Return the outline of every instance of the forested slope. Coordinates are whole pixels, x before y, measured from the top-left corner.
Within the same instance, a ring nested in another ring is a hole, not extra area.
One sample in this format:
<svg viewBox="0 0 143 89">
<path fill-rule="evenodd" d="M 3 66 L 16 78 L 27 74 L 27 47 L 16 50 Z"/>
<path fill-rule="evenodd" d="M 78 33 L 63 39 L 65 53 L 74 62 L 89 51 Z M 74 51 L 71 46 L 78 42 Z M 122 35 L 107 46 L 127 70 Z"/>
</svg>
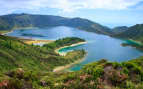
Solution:
<svg viewBox="0 0 143 89">
<path fill-rule="evenodd" d="M 78 38 L 72 37 L 74 38 L 66 38 L 58 40 L 55 42 L 45 45 L 42 47 L 32 45 L 28 45 L 24 43 L 20 40 L 16 38 L 10 37 L 8 37 L 0 35 L 0 85 L 0 89 L 132 89 L 136 88 L 137 89 L 143 89 L 143 57 L 129 61 L 120 63 L 114 62 L 109 62 L 104 59 L 100 60 L 100 61 L 88 64 L 81 69 L 80 71 L 72 72 L 60 72 L 56 73 L 52 71 L 55 67 L 71 63 L 80 58 L 84 57 L 85 53 L 85 51 L 81 50 L 70 52 L 65 56 L 60 56 L 54 52 L 54 49 L 59 47 L 61 46 L 65 46 L 65 44 L 70 45 L 74 43 L 80 42 L 84 42 L 85 40 Z"/>
<path fill-rule="evenodd" d="M 17 28 L 26 27 L 39 27 L 37 28 L 48 27 L 63 26 L 67 26 L 80 29 L 86 31 L 94 32 L 97 33 L 106 34 L 110 34 L 111 32 L 109 28 L 101 25 L 92 21 L 88 20 L 89 19 L 77 18 L 67 18 L 58 16 L 46 15 L 40 15 L 24 14 L 9 14 L 11 15 L 6 15 L 0 16 L 0 30 L 3 31 L 7 31 L 12 30 Z"/>
<path fill-rule="evenodd" d="M 142 42 L 143 42 L 143 24 L 138 24 L 133 26 L 132 26 L 128 28 L 129 29 L 125 31 L 118 34 L 115 34 L 112 36 L 117 37 L 123 38 L 136 40 Z"/>
</svg>

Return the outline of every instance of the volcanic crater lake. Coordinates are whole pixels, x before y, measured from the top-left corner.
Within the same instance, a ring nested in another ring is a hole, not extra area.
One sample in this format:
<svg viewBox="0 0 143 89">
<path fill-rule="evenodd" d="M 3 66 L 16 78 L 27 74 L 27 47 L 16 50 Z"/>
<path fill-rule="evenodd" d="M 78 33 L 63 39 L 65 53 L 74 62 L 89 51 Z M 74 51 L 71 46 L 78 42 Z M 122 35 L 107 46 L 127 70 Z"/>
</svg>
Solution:
<svg viewBox="0 0 143 89">
<path fill-rule="evenodd" d="M 58 27 L 45 28 L 41 28 L 21 29 L 16 30 L 6 35 L 10 36 L 19 37 L 34 39 L 51 40 L 55 40 L 60 38 L 69 37 L 77 37 L 85 39 L 87 42 L 87 44 L 80 45 L 72 47 L 62 48 L 64 49 L 59 50 L 59 52 L 66 52 L 71 51 L 77 49 L 85 49 L 87 52 L 88 53 L 84 61 L 70 68 L 70 70 L 74 71 L 79 70 L 85 64 L 97 61 L 101 59 L 106 59 L 110 61 L 115 61 L 120 62 L 125 61 L 136 58 L 143 55 L 143 52 L 140 51 L 135 48 L 131 47 L 124 47 L 120 44 L 128 42 L 125 40 L 118 39 L 104 35 L 88 32 L 84 31 L 74 28 L 62 26 L 58 26 Z"/>
</svg>

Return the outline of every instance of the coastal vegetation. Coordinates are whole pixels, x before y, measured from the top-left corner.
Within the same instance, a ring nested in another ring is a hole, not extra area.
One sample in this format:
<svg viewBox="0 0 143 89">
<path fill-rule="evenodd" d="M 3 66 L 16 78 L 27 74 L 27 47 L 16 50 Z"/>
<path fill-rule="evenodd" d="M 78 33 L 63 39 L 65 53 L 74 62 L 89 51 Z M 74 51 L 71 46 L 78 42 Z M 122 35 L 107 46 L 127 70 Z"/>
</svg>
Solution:
<svg viewBox="0 0 143 89">
<path fill-rule="evenodd" d="M 0 30 L 0 34 L 4 34 L 9 32 L 10 31 L 4 30 Z"/>
<path fill-rule="evenodd" d="M 54 68 L 72 63 L 84 57 L 86 53 L 84 50 L 76 50 L 68 53 L 64 56 L 61 56 L 53 51 L 51 51 L 62 46 L 66 46 L 80 42 L 84 42 L 85 40 L 79 38 L 73 37 L 63 38 L 50 43 L 43 46 L 42 47 L 34 45 L 30 45 L 26 44 L 21 40 L 17 38 L 4 36 L 0 35 L 0 71 L 0 89 L 134 89 L 134 88 L 138 89 L 142 89 L 143 87 L 143 57 L 142 57 L 128 61 L 119 63 L 115 62 L 110 62 L 104 59 L 101 60 L 96 62 L 85 65 L 80 71 L 70 72 L 53 72 Z"/>
<path fill-rule="evenodd" d="M 120 44 L 123 46 L 129 46 L 134 47 L 139 50 L 142 51 L 143 51 L 143 43 L 139 41 L 131 40 L 132 39 L 128 40 L 124 43 Z"/>
<path fill-rule="evenodd" d="M 115 37 L 123 38 L 126 39 L 130 39 L 142 42 L 143 44 L 143 24 L 137 24 L 135 25 L 130 27 L 126 30 L 120 33 L 114 34 L 112 35 Z"/>
<path fill-rule="evenodd" d="M 112 31 L 114 34 L 118 34 L 123 32 L 129 29 L 128 28 L 127 26 L 119 26 L 114 28 L 113 27 Z"/>
<path fill-rule="evenodd" d="M 136 48 L 140 50 L 143 50 L 143 24 L 136 24 L 136 25 L 129 27 L 122 26 L 124 27 L 118 27 L 114 29 L 115 32 L 113 33 L 117 33 L 112 35 L 114 37 L 115 37 L 127 40 L 129 42 L 121 44 L 124 46 L 131 46 Z M 119 31 L 121 32 L 118 32 Z"/>
<path fill-rule="evenodd" d="M 133 88 L 139 89 L 143 89 L 143 71 L 142 69 L 143 57 L 140 57 L 140 58 L 125 62 L 120 63 L 114 62 L 109 62 L 104 59 L 100 60 L 100 61 L 89 64 L 88 64 L 79 71 L 78 72 L 74 72 L 69 74 L 61 80 L 64 80 L 60 86 L 60 87 L 64 87 L 66 89 L 73 89 L 74 86 L 74 89 L 135 89 Z M 63 88 L 58 88 L 61 89 Z"/>
<path fill-rule="evenodd" d="M 81 42 L 85 42 L 85 40 L 80 38 L 77 39 L 77 37 L 65 37 L 67 38 L 60 39 L 55 41 L 48 44 L 43 45 L 43 47 L 48 48 L 46 49 L 53 51 L 51 50 L 55 49 L 66 46 L 71 46 L 69 45 L 75 44 Z"/>
<path fill-rule="evenodd" d="M 48 72 L 52 72 L 54 68 L 72 63 L 77 60 L 81 59 L 85 56 L 86 52 L 83 50 L 77 50 L 67 53 L 67 55 L 65 56 L 61 56 L 53 51 L 49 51 L 48 48 L 49 47 L 42 47 L 34 45 L 30 45 L 26 44 L 21 40 L 20 40 L 17 38 L 13 37 L 9 37 L 1 35 L 0 36 L 0 71 L 0 81 L 1 81 L 0 85 L 0 89 L 13 89 L 11 88 L 18 89 L 23 89 L 19 87 L 26 87 L 29 89 L 29 84 L 24 84 L 27 82 L 29 83 L 30 81 L 30 86 L 32 86 L 32 89 L 35 83 L 37 87 L 38 86 L 37 77 L 37 75 L 40 79 L 39 72 L 41 75 Z M 79 38 L 73 38 L 77 41 L 74 42 L 79 42 L 82 40 Z M 8 83 L 8 86 L 3 85 L 3 81 L 4 82 Z M 56 48 L 51 48 L 49 49 L 53 50 Z M 27 86 L 21 86 L 21 84 L 25 85 Z M 68 46 L 68 42 L 64 43 L 67 44 Z M 59 42 L 57 39 L 56 42 Z M 78 41 L 75 39 L 79 39 Z M 69 39 L 70 41 L 70 38 L 66 38 Z M 61 38 L 60 43 L 62 40 Z M 70 44 L 72 44 L 71 41 Z M 64 39 L 66 39 L 65 37 Z M 72 37 L 71 39 L 73 39 Z M 64 42 L 64 40 L 62 41 Z M 58 47 L 60 47 L 59 45 Z M 37 89 L 39 89 L 38 87 Z"/>
<path fill-rule="evenodd" d="M 114 37 L 122 38 L 127 39 L 131 39 L 137 41 L 143 42 L 143 24 L 137 24 L 133 26 L 129 27 L 124 26 L 116 27 L 112 29 L 109 28 L 105 26 L 103 26 L 95 22 L 91 21 L 87 19 L 79 18 L 67 18 L 58 16 L 46 15 L 38 15 L 26 14 L 22 13 L 24 14 L 12 14 L 0 16 L 0 34 L 5 33 L 11 31 L 15 29 L 22 28 L 34 27 L 39 28 L 53 27 L 60 26 L 66 26 L 80 29 L 81 30 L 92 32 L 108 35 Z M 42 37 L 42 35 L 38 34 L 37 35 L 29 34 L 23 34 L 23 36 L 35 36 Z"/>
<path fill-rule="evenodd" d="M 19 28 L 35 27 L 40 28 L 50 27 L 61 26 L 67 26 L 80 29 L 81 30 L 92 32 L 104 34 L 108 34 L 111 33 L 110 29 L 107 27 L 106 27 L 94 22 L 87 19 L 79 18 L 69 18 L 57 16 L 47 15 L 40 15 L 26 14 L 22 13 L 24 14 L 12 14 L 0 16 L 0 31 L 8 31 L 13 30 Z"/>
<path fill-rule="evenodd" d="M 62 47 L 80 43 L 81 42 L 85 42 L 85 40 L 80 38 L 74 37 L 68 37 L 49 42 L 41 46 L 32 44 L 36 41 L 31 41 L 27 43 L 27 40 L 21 39 L 15 37 L 11 37 L 0 35 L 0 89 L 143 89 L 143 57 L 139 57 L 139 58 L 128 61 L 117 63 L 119 62 L 112 62 L 102 59 L 96 62 L 85 65 L 80 71 L 68 72 L 63 70 L 69 66 L 73 63 L 80 60 L 81 61 L 85 56 L 86 52 L 83 50 L 75 50 L 67 53 L 66 55 L 62 56 L 55 52 L 55 50 Z M 119 31 L 115 31 L 112 33 L 110 29 L 99 24 L 93 22 L 86 19 L 78 18 L 73 18 L 71 19 L 57 16 L 41 15 L 17 14 L 12 14 L 10 15 L 0 16 L 0 34 L 8 32 L 16 28 L 25 27 L 48 27 L 59 26 L 63 25 L 81 29 L 88 31 L 105 34 L 111 36 L 128 40 L 128 42 L 121 45 L 126 46 L 130 45 L 134 47 L 138 48 L 142 50 L 143 48 L 143 24 L 138 24 L 134 26 L 130 27 L 119 27 L 115 28 L 116 30 L 120 29 Z M 42 35 L 24 34 L 22 35 L 27 36 L 35 36 L 42 37 Z M 58 72 L 53 71 L 58 67 Z"/>
</svg>

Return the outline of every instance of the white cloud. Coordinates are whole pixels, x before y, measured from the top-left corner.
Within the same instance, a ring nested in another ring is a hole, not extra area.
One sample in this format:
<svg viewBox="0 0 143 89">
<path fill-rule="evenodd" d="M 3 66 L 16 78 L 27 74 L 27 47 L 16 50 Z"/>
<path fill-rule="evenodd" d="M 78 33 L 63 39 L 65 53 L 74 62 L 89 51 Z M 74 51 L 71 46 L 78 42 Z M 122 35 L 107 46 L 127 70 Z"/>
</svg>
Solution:
<svg viewBox="0 0 143 89">
<path fill-rule="evenodd" d="M 141 1 L 143 0 L 0 0 L 0 11 L 1 9 L 0 14 L 1 14 L 4 9 L 5 11 L 5 13 L 10 13 L 10 11 L 13 11 L 23 9 L 29 9 L 33 10 L 43 8 L 55 8 L 59 9 L 64 12 L 72 12 L 79 9 L 95 9 L 99 8 L 104 9 L 108 9 L 117 10 L 126 9 L 130 7 L 135 5 Z"/>
</svg>

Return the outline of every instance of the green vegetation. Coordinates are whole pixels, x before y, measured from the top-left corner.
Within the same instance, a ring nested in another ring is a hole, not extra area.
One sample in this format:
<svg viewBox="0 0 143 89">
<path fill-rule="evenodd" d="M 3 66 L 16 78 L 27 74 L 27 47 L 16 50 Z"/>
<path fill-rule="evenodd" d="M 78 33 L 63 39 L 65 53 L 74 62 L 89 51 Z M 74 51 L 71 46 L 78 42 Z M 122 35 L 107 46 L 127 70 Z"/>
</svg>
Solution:
<svg viewBox="0 0 143 89">
<path fill-rule="evenodd" d="M 34 70 L 41 70 L 39 69 L 46 70 L 51 70 L 56 66 L 67 64 L 73 62 L 73 61 L 78 59 L 84 55 L 86 53 L 82 50 L 79 50 L 71 52 L 71 55 L 72 53 L 74 54 L 73 57 L 69 57 L 70 53 L 69 53 L 64 57 L 60 56 L 53 51 L 51 51 L 52 50 L 53 50 L 56 48 L 47 47 L 48 46 L 44 47 L 36 46 L 32 45 L 28 45 L 19 40 L 15 38 L 3 36 L 0 36 L 0 59 L 3 59 L 1 60 L 0 61 L 1 65 L 0 66 L 0 70 L 3 70 L 0 72 L 5 72 L 15 68 L 22 68 Z M 68 39 L 70 41 L 74 39 L 76 41 L 72 41 L 75 42 L 73 43 L 83 41 L 82 39 L 78 38 L 63 38 L 65 39 L 61 39 L 54 42 L 51 44 L 58 44 L 59 42 L 63 42 L 65 46 L 66 45 L 72 44 L 72 42 L 67 43 Z M 78 53 L 80 54 L 81 51 L 81 55 L 76 54 L 73 53 Z M 56 47 L 61 47 L 63 44 L 61 46 L 59 45 Z M 50 48 L 50 51 L 49 51 L 48 49 Z"/>
<path fill-rule="evenodd" d="M 143 44 L 143 24 L 139 24 L 132 26 L 127 29 L 127 30 L 117 34 L 112 35 L 115 37 L 118 37 L 127 39 L 131 39 L 142 42 Z"/>
<path fill-rule="evenodd" d="M 44 45 L 43 47 L 31 45 L 28 45 L 24 43 L 20 40 L 16 38 L 3 36 L 0 35 L 0 71 L 0 89 L 135 89 L 133 88 L 139 89 L 143 89 L 143 57 L 142 57 L 125 62 L 120 63 L 114 62 L 108 62 L 107 60 L 103 59 L 97 62 L 85 65 L 80 71 L 72 72 L 53 72 L 52 70 L 56 67 L 68 64 L 73 62 L 81 58 L 85 55 L 85 51 L 83 50 L 78 50 L 70 52 L 65 56 L 60 56 L 53 51 L 54 50 L 59 47 L 79 42 L 84 42 L 85 40 L 79 38 L 75 38 L 75 37 L 59 39 L 52 43 Z"/>
<path fill-rule="evenodd" d="M 0 30 L 0 34 L 8 33 L 10 31 L 8 30 Z"/>
<path fill-rule="evenodd" d="M 25 87 L 29 89 L 30 87 L 34 88 L 35 87 L 38 89 L 39 89 L 40 85 L 39 82 L 40 84 L 39 78 L 40 80 L 42 75 L 49 72 L 52 72 L 55 67 L 62 66 L 68 64 L 69 64 L 84 57 L 85 53 L 85 51 L 83 50 L 77 50 L 67 53 L 67 55 L 65 56 L 60 56 L 53 51 L 49 51 L 48 48 L 49 47 L 43 47 L 31 45 L 28 45 L 24 43 L 20 40 L 16 38 L 4 36 L 0 35 L 0 75 L 0 81 L 1 81 L 0 85 L 0 89 L 13 89 L 11 88 L 18 89 L 24 89 L 21 87 Z M 74 38 L 76 41 L 76 42 L 80 42 L 81 39 L 79 38 Z M 2 84 L 6 82 L 9 85 L 5 86 Z M 49 48 L 52 50 L 54 50 L 54 48 Z M 67 44 L 68 46 L 68 42 L 66 42 L 65 45 Z M 62 39 L 59 41 L 62 42 Z M 6 87 L 7 88 L 2 88 L 2 87 Z M 79 41 L 76 40 L 77 39 L 79 39 Z M 55 42 L 59 42 L 58 40 Z M 69 39 L 70 41 L 70 38 L 66 38 Z M 71 39 L 73 39 L 72 37 Z M 71 45 L 71 42 L 70 43 Z M 37 86 L 39 87 L 36 87 Z"/>
<path fill-rule="evenodd" d="M 124 39 L 131 41 L 127 43 L 124 43 L 121 45 L 126 46 L 130 46 L 135 47 L 140 50 L 143 50 L 143 24 L 137 24 L 128 28 L 126 27 L 121 27 L 114 29 L 117 31 L 115 32 L 116 34 L 111 35 L 114 37 L 116 37 Z M 119 31 L 122 30 L 121 32 L 117 32 L 118 29 Z"/>
<path fill-rule="evenodd" d="M 77 37 L 67 37 L 62 39 L 57 40 L 54 42 L 47 44 L 43 45 L 43 47 L 44 47 L 51 51 L 54 49 L 61 48 L 59 47 L 67 46 L 80 42 L 85 42 L 85 40 L 83 39 L 78 38 L 77 40 Z"/>
<path fill-rule="evenodd" d="M 118 26 L 120 27 L 116 27 L 112 29 L 112 31 L 114 34 L 118 34 L 128 30 L 128 27 L 126 26 Z"/>
<path fill-rule="evenodd" d="M 135 89 L 133 88 L 139 89 L 143 89 L 143 69 L 142 71 L 143 65 L 143 57 L 140 58 L 136 59 L 135 59 L 131 61 L 120 63 L 113 62 L 109 62 L 105 60 L 104 59 L 94 63 L 88 64 L 82 69 L 80 71 L 71 73 L 64 75 L 64 78 L 62 75 L 59 84 L 56 89 L 91 89 Z"/>
<path fill-rule="evenodd" d="M 130 46 L 134 47 L 139 50 L 143 51 L 143 44 L 140 42 L 139 42 L 132 40 L 127 40 L 127 42 L 125 43 L 120 44 L 123 46 Z"/>
<path fill-rule="evenodd" d="M 17 38 L 4 36 L 0 35 L 0 89 L 143 89 L 143 57 L 120 63 L 114 62 L 108 62 L 107 60 L 103 59 L 99 61 L 85 65 L 80 71 L 72 72 L 53 72 L 53 69 L 59 66 L 63 66 L 74 62 L 79 59 L 83 58 L 86 53 L 84 50 L 76 50 L 68 53 L 64 56 L 61 56 L 53 51 L 56 49 L 64 46 L 68 46 L 80 42 L 85 42 L 85 40 L 79 38 L 73 37 L 69 37 L 57 40 L 54 42 L 45 45 L 41 47 L 39 46 L 25 44 L 23 41 Z M 0 16 L 0 33 L 4 33 L 16 28 L 25 27 L 43 27 L 64 26 L 68 26 L 81 29 L 88 31 L 105 34 L 110 36 L 112 32 L 108 28 L 101 25 L 93 22 L 86 19 L 76 18 L 70 19 L 56 16 L 40 15 L 16 14 L 12 14 L 10 15 Z M 115 31 L 112 36 L 126 39 L 130 39 L 134 40 L 127 44 L 121 44 L 124 46 L 131 45 L 138 48 L 142 49 L 143 37 L 143 24 L 138 24 L 131 27 L 119 27 L 114 29 L 120 29 L 119 31 Z M 140 44 L 133 41 L 138 41 L 142 43 Z M 25 35 L 32 35 L 30 34 L 22 34 Z M 39 34 L 34 36 L 40 36 Z"/>
<path fill-rule="evenodd" d="M 94 63 L 88 64 L 83 68 L 79 71 L 75 72 L 55 73 L 51 72 L 39 73 L 27 70 L 23 70 L 19 68 L 15 70 L 8 72 L 7 75 L 11 77 L 10 79 L 6 81 L 6 80 L 3 82 L 7 82 L 8 86 L 6 87 L 13 87 L 17 89 L 27 88 L 36 89 L 135 89 L 133 88 L 139 89 L 143 89 L 143 69 L 142 71 L 143 65 L 143 57 L 126 62 L 120 63 L 113 62 L 109 62 L 105 60 L 104 59 Z"/>
<path fill-rule="evenodd" d="M 111 33 L 110 29 L 97 23 L 91 21 L 86 19 L 78 18 L 66 18 L 58 16 L 46 15 L 39 15 L 23 14 L 9 14 L 11 15 L 6 15 L 0 16 L 0 31 L 8 31 L 19 28 L 32 27 L 39 27 L 37 28 L 47 27 L 64 26 L 70 26 L 68 27 L 78 28 L 82 30 L 93 32 L 104 34 L 108 34 Z"/>
</svg>

